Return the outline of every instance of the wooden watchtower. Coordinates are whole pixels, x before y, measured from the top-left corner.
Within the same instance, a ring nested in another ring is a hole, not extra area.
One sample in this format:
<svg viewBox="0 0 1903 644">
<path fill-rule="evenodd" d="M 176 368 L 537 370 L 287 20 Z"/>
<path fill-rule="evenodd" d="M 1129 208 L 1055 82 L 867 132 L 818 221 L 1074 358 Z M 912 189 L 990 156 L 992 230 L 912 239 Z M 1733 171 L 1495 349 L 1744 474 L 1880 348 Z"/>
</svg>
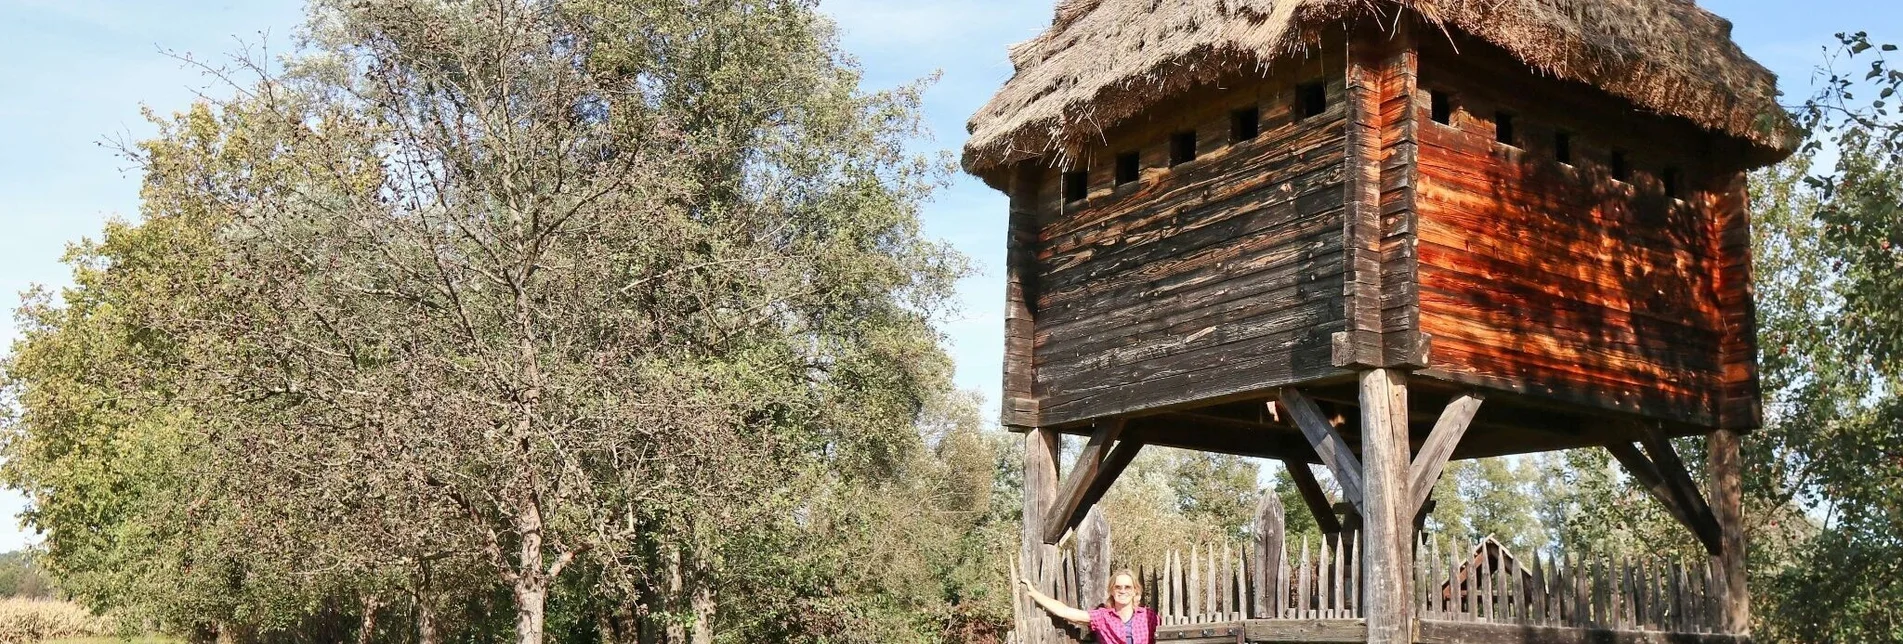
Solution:
<svg viewBox="0 0 1903 644">
<path fill-rule="evenodd" d="M 1301 482 L 1311 462 L 1328 467 L 1359 516 L 1365 642 L 1433 641 L 1414 602 L 1411 535 L 1447 460 L 1580 448 L 1608 448 L 1712 553 L 1721 635 L 1742 639 L 1749 623 L 1740 526 L 1739 435 L 1760 425 L 1746 172 L 1786 157 L 1793 147 L 1789 117 L 1775 104 L 1775 78 L 1732 43 L 1729 23 L 1683 0 L 1063 0 L 1048 31 L 1011 49 L 1016 74 L 971 121 L 964 168 L 1011 197 L 1003 424 L 1026 435 L 1025 563 L 1047 558 L 1144 444 L 1282 459 Z M 1668 439 L 1707 436 L 1709 482 L 1694 482 Z M 1059 434 L 1089 436 L 1081 458 L 1059 479 Z M 1551 631 L 1514 640 L 1570 641 L 1563 628 Z"/>
</svg>

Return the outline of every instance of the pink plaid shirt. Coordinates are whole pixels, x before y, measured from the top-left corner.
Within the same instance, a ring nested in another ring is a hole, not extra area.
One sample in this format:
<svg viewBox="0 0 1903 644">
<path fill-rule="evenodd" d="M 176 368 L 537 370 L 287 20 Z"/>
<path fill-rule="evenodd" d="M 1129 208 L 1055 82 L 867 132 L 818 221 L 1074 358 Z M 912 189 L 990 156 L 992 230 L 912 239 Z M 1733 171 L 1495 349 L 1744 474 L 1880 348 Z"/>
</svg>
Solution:
<svg viewBox="0 0 1903 644">
<path fill-rule="evenodd" d="M 1130 622 L 1124 622 L 1115 609 L 1100 606 L 1090 612 L 1090 629 L 1095 635 L 1099 644 L 1153 644 L 1156 630 L 1159 624 L 1159 616 L 1149 608 L 1140 606 L 1134 609 Z M 1132 636 L 1126 640 L 1126 629 Z"/>
</svg>

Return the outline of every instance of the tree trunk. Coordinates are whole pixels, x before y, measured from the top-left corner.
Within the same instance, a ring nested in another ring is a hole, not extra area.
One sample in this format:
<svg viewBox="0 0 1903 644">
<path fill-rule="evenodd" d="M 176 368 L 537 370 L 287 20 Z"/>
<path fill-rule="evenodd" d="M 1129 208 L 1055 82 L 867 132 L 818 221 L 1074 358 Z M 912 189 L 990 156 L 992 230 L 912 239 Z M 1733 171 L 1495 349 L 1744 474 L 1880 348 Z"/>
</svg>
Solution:
<svg viewBox="0 0 1903 644">
<path fill-rule="evenodd" d="M 715 608 L 715 602 L 712 591 L 703 584 L 697 584 L 692 600 L 692 607 L 694 618 L 691 634 L 691 644 L 713 644 L 712 624 Z"/>
<path fill-rule="evenodd" d="M 377 625 L 377 613 L 381 604 L 374 595 L 366 594 L 361 598 L 361 616 L 359 632 L 357 640 L 359 644 L 370 644 L 374 639 L 375 630 Z"/>
<path fill-rule="evenodd" d="M 667 553 L 668 563 L 668 584 L 666 602 L 670 614 L 681 607 L 681 599 L 685 594 L 685 573 L 683 569 L 683 559 L 678 549 L 670 547 Z M 679 619 L 668 619 L 663 636 L 666 644 L 688 644 L 688 632 L 686 627 Z"/>
<path fill-rule="evenodd" d="M 545 612 L 549 579 L 544 570 L 543 527 L 539 504 L 532 496 L 522 499 L 515 526 L 521 538 L 516 571 L 514 590 L 517 613 L 517 644 L 543 644 Z"/>
<path fill-rule="evenodd" d="M 542 644 L 544 636 L 544 624 L 547 593 L 547 585 L 540 575 L 524 575 L 515 586 L 515 594 L 517 618 L 517 644 Z"/>
<path fill-rule="evenodd" d="M 435 608 L 426 598 L 419 596 L 416 602 L 417 618 L 417 636 L 419 644 L 441 644 L 441 638 L 437 621 Z"/>
</svg>

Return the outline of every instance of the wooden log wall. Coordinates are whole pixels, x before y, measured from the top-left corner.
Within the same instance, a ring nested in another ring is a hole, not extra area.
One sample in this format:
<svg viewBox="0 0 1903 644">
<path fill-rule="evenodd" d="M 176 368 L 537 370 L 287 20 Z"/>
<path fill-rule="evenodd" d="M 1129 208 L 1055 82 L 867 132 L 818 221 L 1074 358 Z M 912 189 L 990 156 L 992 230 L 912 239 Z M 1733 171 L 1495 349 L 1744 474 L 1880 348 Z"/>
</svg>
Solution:
<svg viewBox="0 0 1903 644">
<path fill-rule="evenodd" d="M 1731 422 L 1755 426 L 1755 369 L 1743 358 L 1755 335 L 1748 309 L 1748 236 L 1740 171 L 1714 161 L 1715 140 L 1689 123 L 1639 112 L 1592 88 L 1534 76 L 1524 65 L 1481 43 L 1461 41 L 1458 55 L 1444 38 L 1422 38 L 1413 108 L 1419 141 L 1417 186 L 1420 325 L 1431 338 L 1431 376 L 1706 427 L 1719 425 L 1723 402 Z M 1444 94 L 1454 109 L 1449 124 L 1434 121 L 1431 106 L 1434 92 Z M 1508 142 L 1501 139 L 1502 112 L 1510 121 Z"/>
<path fill-rule="evenodd" d="M 1331 363 L 1331 334 L 1346 329 L 1343 314 L 1344 147 L 1347 112 L 1342 59 L 1337 55 L 1279 67 L 1270 78 L 1243 78 L 1199 89 L 1153 110 L 1148 120 L 1107 132 L 1104 146 L 1081 155 L 1076 169 L 1087 173 L 1088 197 L 1067 202 L 1062 168 L 1046 169 L 1038 196 L 1034 352 L 1036 405 L 1042 426 L 1049 427 L 1260 390 L 1338 373 Z M 1297 100 L 1299 85 L 1323 81 L 1329 102 L 1322 113 L 1305 117 Z M 1231 141 L 1233 113 L 1246 109 L 1258 110 L 1260 133 L 1250 140 Z M 1171 134 L 1194 131 L 1197 159 L 1171 167 Z M 1142 172 L 1136 183 L 1116 184 L 1116 156 L 1129 150 L 1140 154 Z"/>
</svg>

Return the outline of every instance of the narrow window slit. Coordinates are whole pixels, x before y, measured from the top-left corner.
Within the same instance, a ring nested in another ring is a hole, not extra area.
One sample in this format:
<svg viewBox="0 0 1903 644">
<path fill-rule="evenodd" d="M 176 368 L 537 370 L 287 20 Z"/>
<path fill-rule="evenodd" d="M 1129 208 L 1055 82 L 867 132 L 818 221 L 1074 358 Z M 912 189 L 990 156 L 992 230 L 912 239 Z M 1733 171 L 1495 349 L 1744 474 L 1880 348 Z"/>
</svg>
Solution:
<svg viewBox="0 0 1903 644">
<path fill-rule="evenodd" d="M 1170 163 L 1171 167 L 1194 161 L 1197 156 L 1197 136 L 1195 131 L 1184 131 L 1176 133 L 1171 136 L 1171 150 Z"/>
<path fill-rule="evenodd" d="M 1631 177 L 1629 164 L 1627 154 L 1623 151 L 1616 150 L 1611 153 L 1609 163 L 1610 167 L 1609 169 L 1613 179 L 1623 182 L 1629 182 Z"/>
<path fill-rule="evenodd" d="M 1115 169 L 1115 182 L 1119 186 L 1135 182 L 1139 179 L 1140 171 L 1140 158 L 1138 152 L 1128 152 L 1117 155 Z"/>
<path fill-rule="evenodd" d="M 1451 97 L 1445 92 L 1439 91 L 1430 91 L 1430 99 L 1431 117 L 1434 122 L 1446 125 L 1451 124 L 1453 109 Z"/>
<path fill-rule="evenodd" d="M 1561 163 L 1571 164 L 1573 162 L 1572 141 L 1572 137 L 1571 133 L 1564 131 L 1555 132 L 1554 143 L 1554 155 L 1556 160 Z"/>
<path fill-rule="evenodd" d="M 1297 90 L 1297 98 L 1301 116 L 1305 119 L 1321 115 L 1328 109 L 1328 98 L 1325 84 L 1321 82 L 1311 82 L 1298 85 Z"/>
<path fill-rule="evenodd" d="M 1260 110 L 1255 105 L 1231 112 L 1231 136 L 1232 142 L 1241 142 L 1255 139 L 1260 133 Z"/>
<path fill-rule="evenodd" d="M 1067 203 L 1080 201 L 1088 197 L 1088 172 L 1081 170 L 1076 170 L 1063 173 L 1062 179 L 1064 198 Z"/>
<path fill-rule="evenodd" d="M 1513 113 L 1505 111 L 1500 111 L 1495 114 L 1496 137 L 1497 142 L 1510 146 L 1516 146 L 1516 119 Z"/>
<path fill-rule="evenodd" d="M 1682 197 L 1681 191 L 1683 187 L 1683 182 L 1682 173 L 1678 168 L 1672 167 L 1668 167 L 1663 170 L 1661 177 L 1662 186 L 1667 197 L 1676 199 Z"/>
</svg>

